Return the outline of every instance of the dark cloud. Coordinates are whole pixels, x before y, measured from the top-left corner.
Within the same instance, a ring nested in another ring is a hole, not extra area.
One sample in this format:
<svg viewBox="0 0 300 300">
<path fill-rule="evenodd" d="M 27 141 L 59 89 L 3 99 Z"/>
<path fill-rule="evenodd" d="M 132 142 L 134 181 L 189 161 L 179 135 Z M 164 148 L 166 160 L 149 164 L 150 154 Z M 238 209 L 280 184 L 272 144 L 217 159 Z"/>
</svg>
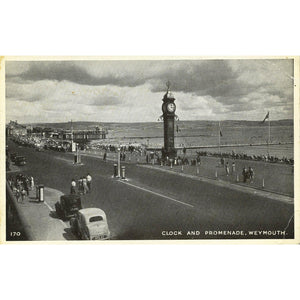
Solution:
<svg viewBox="0 0 300 300">
<path fill-rule="evenodd" d="M 9 82 L 28 82 L 45 80 L 60 81 L 67 81 L 82 85 L 92 86 L 111 85 L 123 87 L 136 87 L 146 83 L 150 85 L 152 92 L 165 92 L 166 88 L 165 84 L 168 79 L 171 83 L 171 91 L 176 92 L 191 93 L 198 96 L 209 96 L 226 106 L 245 107 L 249 104 L 243 102 L 244 97 L 261 89 L 266 94 L 279 97 L 283 103 L 288 99 L 293 99 L 293 81 L 288 76 L 293 74 L 292 60 L 178 60 L 128 61 L 105 61 L 43 61 L 21 62 L 7 62 L 7 71 L 11 65 L 14 72 L 5 74 Z M 111 98 L 101 98 L 94 100 L 93 105 L 117 105 L 123 103 L 112 96 Z M 277 79 L 276 74 L 288 81 L 282 85 Z M 268 80 L 268 76 L 277 80 Z M 25 71 L 16 72 L 18 68 Z"/>
<path fill-rule="evenodd" d="M 113 72 L 109 75 L 100 77 L 91 75 L 88 71 L 88 68 L 84 68 L 75 61 L 53 61 L 49 62 L 39 61 L 30 62 L 29 69 L 18 75 L 6 73 L 6 78 L 9 80 L 18 77 L 27 82 L 42 80 L 68 81 L 83 85 L 93 85 L 97 86 L 102 85 L 112 85 L 134 87 L 145 83 L 145 78 L 142 78 L 128 74 L 126 74 L 126 65 L 124 61 L 121 64 L 121 69 L 120 66 L 120 62 L 116 61 L 89 61 L 85 63 L 88 65 L 97 65 L 100 69 L 102 65 L 106 67 L 108 63 L 111 67 L 112 72 L 117 64 L 119 68 L 119 74 L 113 74 Z M 28 64 L 28 62 L 8 62 L 7 67 L 9 70 L 9 64 Z"/>
<path fill-rule="evenodd" d="M 172 91 L 178 91 L 187 93 L 191 92 L 198 95 L 210 95 L 209 91 L 218 88 L 226 86 L 231 82 L 236 79 L 237 75 L 231 68 L 227 61 L 221 60 L 213 60 L 211 61 L 183 61 L 172 67 L 173 61 L 170 61 L 170 68 L 166 68 L 165 71 L 156 76 L 153 86 L 152 91 L 157 92 L 165 91 L 166 87 L 164 83 L 168 80 L 171 82 L 171 87 Z"/>
</svg>

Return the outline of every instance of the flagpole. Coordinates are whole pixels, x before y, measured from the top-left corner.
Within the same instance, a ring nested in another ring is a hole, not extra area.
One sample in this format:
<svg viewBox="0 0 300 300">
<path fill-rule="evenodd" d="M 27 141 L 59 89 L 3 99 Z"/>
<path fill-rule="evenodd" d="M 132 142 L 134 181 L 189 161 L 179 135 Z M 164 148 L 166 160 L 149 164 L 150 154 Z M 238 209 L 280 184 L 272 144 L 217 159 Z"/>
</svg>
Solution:
<svg viewBox="0 0 300 300">
<path fill-rule="evenodd" d="M 220 131 L 221 133 L 220 124 L 220 120 L 219 122 L 219 129 L 218 134 L 219 138 L 218 142 L 219 150 L 219 155 L 220 153 L 220 138 L 221 136 Z"/>
<path fill-rule="evenodd" d="M 268 111 L 269 118 L 268 116 L 268 120 L 269 122 L 268 131 L 268 157 L 269 155 L 269 146 L 271 141 L 270 138 L 270 115 Z"/>
</svg>

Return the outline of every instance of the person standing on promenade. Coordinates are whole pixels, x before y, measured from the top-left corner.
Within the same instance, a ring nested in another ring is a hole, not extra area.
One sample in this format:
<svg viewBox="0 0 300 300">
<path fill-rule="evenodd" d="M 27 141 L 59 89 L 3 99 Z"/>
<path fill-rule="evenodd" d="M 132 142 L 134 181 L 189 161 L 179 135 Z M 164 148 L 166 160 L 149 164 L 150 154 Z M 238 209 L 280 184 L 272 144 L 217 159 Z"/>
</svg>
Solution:
<svg viewBox="0 0 300 300">
<path fill-rule="evenodd" d="M 232 164 L 232 173 L 235 173 L 235 161 L 233 161 Z"/>
<path fill-rule="evenodd" d="M 229 162 L 227 161 L 225 166 L 226 176 L 230 175 L 229 174 Z"/>
<path fill-rule="evenodd" d="M 106 162 L 107 155 L 107 151 L 105 150 L 103 157 L 103 161 Z"/>
<path fill-rule="evenodd" d="M 91 175 L 88 173 L 86 178 L 87 180 L 87 184 L 89 192 L 91 191 L 91 187 L 92 179 Z"/>
<path fill-rule="evenodd" d="M 29 195 L 29 191 L 28 182 L 26 178 L 23 182 L 24 189 L 27 195 L 28 197 Z"/>
<path fill-rule="evenodd" d="M 249 172 L 250 182 L 253 183 L 254 177 L 254 171 L 252 167 L 250 165 L 249 167 Z"/>
<path fill-rule="evenodd" d="M 11 189 L 13 189 L 13 180 L 11 176 L 9 176 L 8 181 L 8 183 Z"/>
<path fill-rule="evenodd" d="M 18 202 L 19 202 L 20 194 L 20 192 L 18 188 L 16 187 L 15 186 L 14 190 L 17 201 Z"/>
<path fill-rule="evenodd" d="M 31 190 L 35 189 L 34 188 L 34 179 L 31 175 L 30 181 L 31 185 Z"/>
<path fill-rule="evenodd" d="M 88 193 L 87 178 L 85 177 L 83 177 L 83 194 L 84 194 Z"/>
<path fill-rule="evenodd" d="M 21 193 L 21 201 L 23 202 L 26 195 L 26 192 L 24 188 L 22 188 Z"/>
<path fill-rule="evenodd" d="M 247 177 L 247 171 L 245 166 L 244 165 L 242 172 L 243 178 L 243 182 L 246 183 Z"/>
<path fill-rule="evenodd" d="M 78 181 L 78 190 L 79 194 L 83 194 L 83 179 L 81 176 L 80 179 Z"/>
<path fill-rule="evenodd" d="M 70 193 L 72 194 L 76 194 L 76 183 L 75 179 L 72 179 L 71 185 L 71 189 Z"/>
</svg>

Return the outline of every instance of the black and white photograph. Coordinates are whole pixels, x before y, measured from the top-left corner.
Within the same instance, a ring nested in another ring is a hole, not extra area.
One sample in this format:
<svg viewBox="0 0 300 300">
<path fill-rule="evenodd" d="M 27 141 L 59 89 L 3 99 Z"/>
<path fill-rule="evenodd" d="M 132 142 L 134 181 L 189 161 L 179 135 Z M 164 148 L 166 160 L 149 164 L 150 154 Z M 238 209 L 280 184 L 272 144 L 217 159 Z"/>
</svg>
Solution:
<svg viewBox="0 0 300 300">
<path fill-rule="evenodd" d="M 5 242 L 79 242 L 83 240 L 100 243 L 104 241 L 218 241 L 281 240 L 288 243 L 295 243 L 294 142 L 295 89 L 296 83 L 295 66 L 300 60 L 296 57 L 261 57 L 213 58 L 182 57 L 106 58 L 9 58 L 5 58 L 5 101 L 6 209 Z"/>
</svg>

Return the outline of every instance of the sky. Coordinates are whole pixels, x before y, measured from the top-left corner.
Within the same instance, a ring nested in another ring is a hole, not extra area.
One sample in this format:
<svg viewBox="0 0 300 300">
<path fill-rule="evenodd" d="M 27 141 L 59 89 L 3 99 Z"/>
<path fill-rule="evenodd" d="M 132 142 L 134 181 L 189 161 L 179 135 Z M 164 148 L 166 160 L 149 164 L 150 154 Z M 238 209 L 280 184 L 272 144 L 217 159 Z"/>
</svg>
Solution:
<svg viewBox="0 0 300 300">
<path fill-rule="evenodd" d="M 5 69 L 6 75 L 6 122 L 17 119 L 19 123 L 35 123 L 79 121 L 114 122 L 155 122 L 162 113 L 161 107 L 167 80 L 171 83 L 170 89 L 175 98 L 176 112 L 180 120 L 262 120 L 269 110 L 271 120 L 293 118 L 293 59 L 243 59 L 207 60 L 105 60 L 93 61 L 89 60 L 57 61 L 6 61 Z"/>
</svg>

